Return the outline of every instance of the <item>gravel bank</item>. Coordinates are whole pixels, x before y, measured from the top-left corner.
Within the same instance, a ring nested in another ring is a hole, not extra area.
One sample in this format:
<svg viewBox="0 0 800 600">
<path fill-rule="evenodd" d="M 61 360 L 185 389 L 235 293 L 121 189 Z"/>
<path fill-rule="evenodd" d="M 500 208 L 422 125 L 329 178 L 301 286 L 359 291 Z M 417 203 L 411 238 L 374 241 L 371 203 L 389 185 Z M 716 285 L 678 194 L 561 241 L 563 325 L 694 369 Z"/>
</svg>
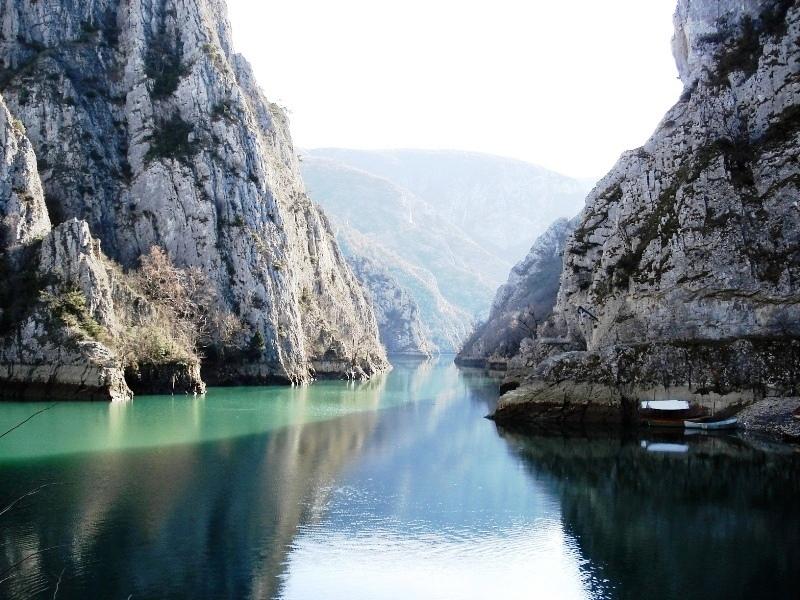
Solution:
<svg viewBox="0 0 800 600">
<path fill-rule="evenodd" d="M 800 442 L 800 421 L 793 419 L 792 414 L 800 405 L 800 398 L 766 398 L 747 407 L 737 415 L 742 425 L 746 430 L 760 432 L 778 436 L 789 441 Z"/>
</svg>

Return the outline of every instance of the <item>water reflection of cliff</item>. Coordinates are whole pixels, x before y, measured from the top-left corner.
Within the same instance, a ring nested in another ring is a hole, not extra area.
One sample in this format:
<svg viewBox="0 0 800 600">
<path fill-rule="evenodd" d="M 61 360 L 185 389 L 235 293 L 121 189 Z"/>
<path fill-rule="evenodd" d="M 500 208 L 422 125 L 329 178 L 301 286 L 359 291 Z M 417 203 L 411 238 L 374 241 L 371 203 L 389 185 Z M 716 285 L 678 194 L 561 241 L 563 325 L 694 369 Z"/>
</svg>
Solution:
<svg viewBox="0 0 800 600">
<path fill-rule="evenodd" d="M 364 411 L 328 421 L 293 426 L 249 437 L 136 451 L 87 454 L 5 465 L 0 480 L 0 499 L 11 498 L 44 482 L 60 482 L 0 519 L 0 572 L 32 552 L 58 546 L 28 560 L 12 571 L 15 576 L 0 585 L 0 597 L 28 597 L 48 588 L 51 595 L 59 572 L 65 571 L 57 598 L 184 598 L 268 598 L 277 594 L 278 579 L 285 555 L 300 524 L 312 522 L 328 491 L 330 481 L 359 450 L 374 428 L 378 412 Z M 373 395 L 377 404 L 383 388 L 373 382 L 359 393 Z"/>
<path fill-rule="evenodd" d="M 800 454 L 789 452 L 764 452 L 737 438 L 692 437 L 650 441 L 636 439 L 535 437 L 501 432 L 515 454 L 522 458 L 531 476 L 551 488 L 560 498 L 565 530 L 577 539 L 583 555 L 611 582 L 613 598 L 692 598 L 713 599 L 797 597 L 796 577 L 800 570 L 800 514 L 797 509 L 800 496 Z"/>
</svg>

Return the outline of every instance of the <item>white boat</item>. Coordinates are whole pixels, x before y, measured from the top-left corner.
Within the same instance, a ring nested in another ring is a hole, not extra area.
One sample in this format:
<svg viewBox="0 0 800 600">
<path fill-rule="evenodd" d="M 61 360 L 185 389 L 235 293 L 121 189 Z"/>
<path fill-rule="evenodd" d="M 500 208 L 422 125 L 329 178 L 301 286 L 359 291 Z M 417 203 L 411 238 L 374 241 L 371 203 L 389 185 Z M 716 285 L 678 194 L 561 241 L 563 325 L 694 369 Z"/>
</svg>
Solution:
<svg viewBox="0 0 800 600">
<path fill-rule="evenodd" d="M 683 425 L 687 429 L 712 430 L 720 430 L 735 429 L 738 424 L 738 418 L 734 417 L 724 419 L 720 419 L 716 417 L 703 417 L 701 418 L 685 420 Z"/>
<path fill-rule="evenodd" d="M 683 400 L 672 399 L 670 400 L 663 400 L 641 401 L 641 410 L 647 410 L 672 411 L 690 410 L 690 402 Z"/>
<path fill-rule="evenodd" d="M 707 409 L 684 400 L 671 399 L 666 400 L 642 401 L 638 413 L 639 419 L 644 423 L 652 427 L 664 427 L 683 428 L 685 419 L 693 419 L 707 415 Z"/>
</svg>

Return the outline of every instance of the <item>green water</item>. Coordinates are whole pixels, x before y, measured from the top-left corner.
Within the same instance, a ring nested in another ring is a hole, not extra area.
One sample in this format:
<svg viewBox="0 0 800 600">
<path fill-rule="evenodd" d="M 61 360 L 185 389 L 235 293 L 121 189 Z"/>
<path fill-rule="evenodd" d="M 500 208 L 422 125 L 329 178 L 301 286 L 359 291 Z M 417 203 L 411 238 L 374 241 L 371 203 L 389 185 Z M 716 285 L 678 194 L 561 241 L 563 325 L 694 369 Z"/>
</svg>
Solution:
<svg viewBox="0 0 800 600">
<path fill-rule="evenodd" d="M 0 405 L 1 424 L 19 423 L 38 410 L 47 409 L 0 448 L 0 461 L 7 462 L 88 452 L 101 452 L 162 447 L 233 439 L 299 425 L 328 420 L 352 413 L 390 408 L 408 400 L 408 390 L 393 378 L 387 389 L 387 377 L 365 383 L 320 382 L 311 386 L 213 388 L 203 397 L 185 397 L 144 396 L 126 404 L 86 403 L 61 403 L 51 408 L 52 403 L 9 403 Z"/>
<path fill-rule="evenodd" d="M 398 363 L 392 373 L 365 384 L 325 382 L 302 388 L 234 388 L 213 390 L 204 398 L 138 398 L 128 405 L 59 404 L 0 440 L 0 509 L 29 490 L 44 487 L 0 516 L 0 598 L 51 598 L 58 587 L 57 598 L 283 598 L 287 599 L 680 598 L 794 598 L 800 563 L 800 456 L 792 448 L 738 436 L 534 436 L 499 430 L 483 417 L 496 402 L 496 382 L 443 361 L 428 363 Z M 49 405 L 0 404 L 0 432 Z"/>
</svg>

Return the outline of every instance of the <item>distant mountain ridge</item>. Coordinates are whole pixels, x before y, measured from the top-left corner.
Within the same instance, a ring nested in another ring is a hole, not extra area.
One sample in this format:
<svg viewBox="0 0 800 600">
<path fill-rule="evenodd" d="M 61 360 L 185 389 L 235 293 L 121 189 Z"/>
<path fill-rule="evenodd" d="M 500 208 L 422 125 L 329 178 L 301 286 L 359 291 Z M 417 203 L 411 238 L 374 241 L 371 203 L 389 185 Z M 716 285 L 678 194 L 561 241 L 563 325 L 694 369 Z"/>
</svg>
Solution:
<svg viewBox="0 0 800 600">
<path fill-rule="evenodd" d="M 327 158 L 384 178 L 409 191 L 427 202 L 440 214 L 445 216 L 487 250 L 498 256 L 511 267 L 526 254 L 536 239 L 558 218 L 570 218 L 582 210 L 586 197 L 596 181 L 573 178 L 518 159 L 467 151 L 398 149 L 394 150 L 354 150 L 335 148 L 305 150 L 304 157 Z M 505 280 L 506 271 L 500 279 Z"/>
</svg>

